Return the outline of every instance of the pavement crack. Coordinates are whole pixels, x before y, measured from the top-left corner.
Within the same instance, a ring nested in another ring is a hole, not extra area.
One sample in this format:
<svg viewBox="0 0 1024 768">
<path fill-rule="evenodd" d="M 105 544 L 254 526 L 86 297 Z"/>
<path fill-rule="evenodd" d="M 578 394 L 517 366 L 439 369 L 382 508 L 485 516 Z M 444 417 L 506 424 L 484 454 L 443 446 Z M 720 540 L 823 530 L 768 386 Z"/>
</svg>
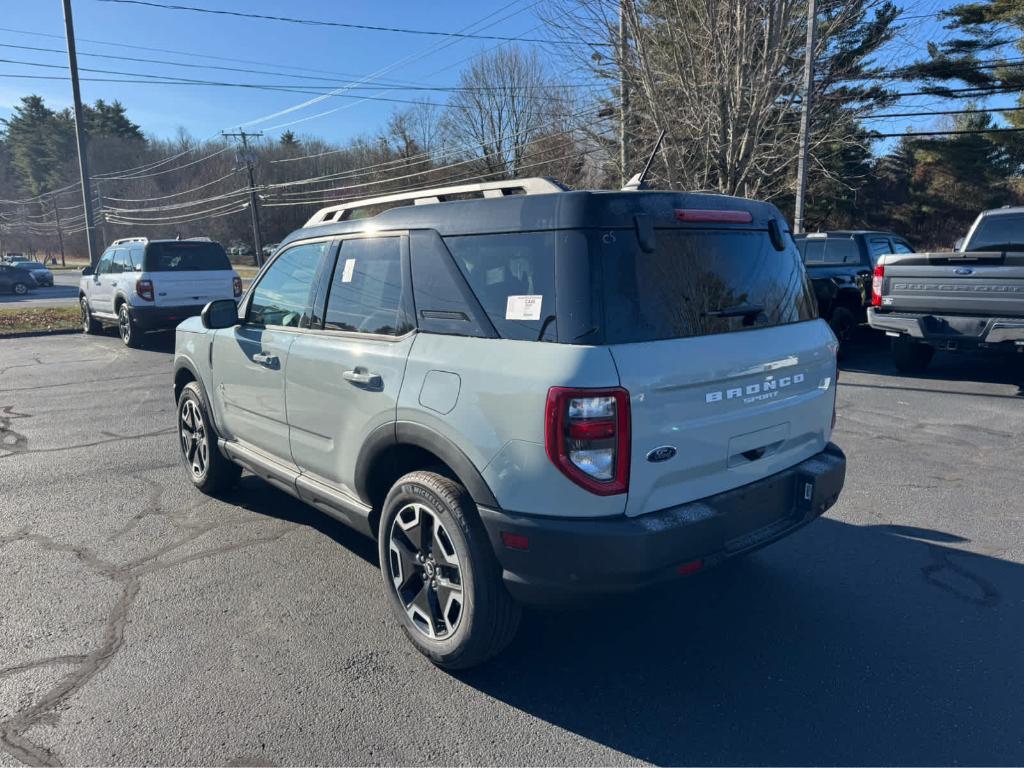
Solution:
<svg viewBox="0 0 1024 768">
<path fill-rule="evenodd" d="M 45 453 L 51 453 L 67 451 L 90 447 L 112 442 L 124 442 L 149 438 L 174 433 L 177 429 L 172 427 L 154 431 L 131 435 L 118 435 L 94 441 L 59 447 L 26 449 L 22 450 L 13 450 L 7 444 L 0 444 L 0 446 L 9 450 L 6 454 L 0 455 L 0 459 L 4 459 L 14 455 L 23 455 Z M 0 419 L 0 427 L 2 427 L 2 419 Z"/>
</svg>

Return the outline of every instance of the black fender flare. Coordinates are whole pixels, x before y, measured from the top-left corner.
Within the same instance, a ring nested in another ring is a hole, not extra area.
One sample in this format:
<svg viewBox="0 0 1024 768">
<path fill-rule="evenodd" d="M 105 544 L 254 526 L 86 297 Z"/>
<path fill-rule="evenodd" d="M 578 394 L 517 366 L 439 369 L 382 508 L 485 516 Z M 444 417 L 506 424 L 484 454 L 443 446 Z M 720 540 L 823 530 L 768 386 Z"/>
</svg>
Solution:
<svg viewBox="0 0 1024 768">
<path fill-rule="evenodd" d="M 418 447 L 435 455 L 451 468 L 466 487 L 475 503 L 497 508 L 497 502 L 481 473 L 473 463 L 454 442 L 434 429 L 415 422 L 399 421 L 379 426 L 364 440 L 356 463 L 354 481 L 356 494 L 365 501 L 371 496 L 369 487 L 371 472 L 378 458 L 394 446 L 406 445 Z"/>
</svg>

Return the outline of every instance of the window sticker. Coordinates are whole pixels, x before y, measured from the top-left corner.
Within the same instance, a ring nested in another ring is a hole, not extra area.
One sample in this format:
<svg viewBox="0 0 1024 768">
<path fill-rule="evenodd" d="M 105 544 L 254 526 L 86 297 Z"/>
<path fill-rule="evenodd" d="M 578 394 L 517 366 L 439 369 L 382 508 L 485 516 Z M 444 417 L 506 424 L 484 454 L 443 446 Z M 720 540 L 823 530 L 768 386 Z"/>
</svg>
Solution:
<svg viewBox="0 0 1024 768">
<path fill-rule="evenodd" d="M 543 295 L 510 295 L 507 300 L 505 320 L 540 320 Z"/>
<path fill-rule="evenodd" d="M 343 271 L 342 280 L 343 283 L 348 283 L 352 282 L 356 261 L 353 257 L 345 260 Z"/>
</svg>

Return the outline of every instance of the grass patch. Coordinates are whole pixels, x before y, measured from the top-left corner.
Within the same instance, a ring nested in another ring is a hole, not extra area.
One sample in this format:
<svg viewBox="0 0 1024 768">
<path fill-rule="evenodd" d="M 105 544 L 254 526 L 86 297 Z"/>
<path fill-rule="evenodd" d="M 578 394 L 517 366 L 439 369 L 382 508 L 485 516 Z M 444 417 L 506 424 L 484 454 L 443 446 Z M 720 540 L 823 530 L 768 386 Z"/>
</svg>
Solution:
<svg viewBox="0 0 1024 768">
<path fill-rule="evenodd" d="M 78 306 L 73 307 L 0 309 L 0 337 L 7 335 L 19 333 L 76 329 L 80 329 L 80 311 Z"/>
</svg>

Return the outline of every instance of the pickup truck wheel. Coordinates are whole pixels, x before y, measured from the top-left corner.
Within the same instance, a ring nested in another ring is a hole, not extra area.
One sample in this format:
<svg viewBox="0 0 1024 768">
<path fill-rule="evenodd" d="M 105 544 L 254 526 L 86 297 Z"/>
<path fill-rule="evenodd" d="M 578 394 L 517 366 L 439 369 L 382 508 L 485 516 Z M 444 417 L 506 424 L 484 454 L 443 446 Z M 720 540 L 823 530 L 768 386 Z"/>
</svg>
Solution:
<svg viewBox="0 0 1024 768">
<path fill-rule="evenodd" d="M 211 420 L 200 387 L 194 382 L 189 382 L 183 389 L 178 401 L 177 420 L 181 453 L 192 483 L 204 493 L 212 495 L 230 488 L 237 482 L 241 474 L 241 467 L 224 457 L 217 446 L 218 436 Z"/>
<path fill-rule="evenodd" d="M 125 346 L 132 348 L 140 348 L 142 335 L 138 329 L 131 315 L 130 309 L 127 303 L 122 303 L 118 311 L 118 331 L 121 339 Z"/>
<path fill-rule="evenodd" d="M 451 670 L 473 667 L 497 655 L 513 640 L 522 611 L 505 590 L 501 571 L 475 513 L 475 507 L 465 488 L 455 481 L 432 472 L 419 471 L 405 475 L 394 484 L 385 501 L 380 524 L 379 547 L 380 564 L 388 599 L 404 632 L 417 649 L 439 667 Z"/>
<path fill-rule="evenodd" d="M 929 365 L 935 352 L 931 346 L 901 338 L 892 340 L 892 352 L 894 363 L 898 371 L 902 373 L 915 374 L 923 372 Z"/>
<path fill-rule="evenodd" d="M 80 309 L 82 329 L 85 334 L 99 334 L 102 330 L 102 325 L 92 317 L 91 310 L 87 298 L 80 298 Z"/>
</svg>

